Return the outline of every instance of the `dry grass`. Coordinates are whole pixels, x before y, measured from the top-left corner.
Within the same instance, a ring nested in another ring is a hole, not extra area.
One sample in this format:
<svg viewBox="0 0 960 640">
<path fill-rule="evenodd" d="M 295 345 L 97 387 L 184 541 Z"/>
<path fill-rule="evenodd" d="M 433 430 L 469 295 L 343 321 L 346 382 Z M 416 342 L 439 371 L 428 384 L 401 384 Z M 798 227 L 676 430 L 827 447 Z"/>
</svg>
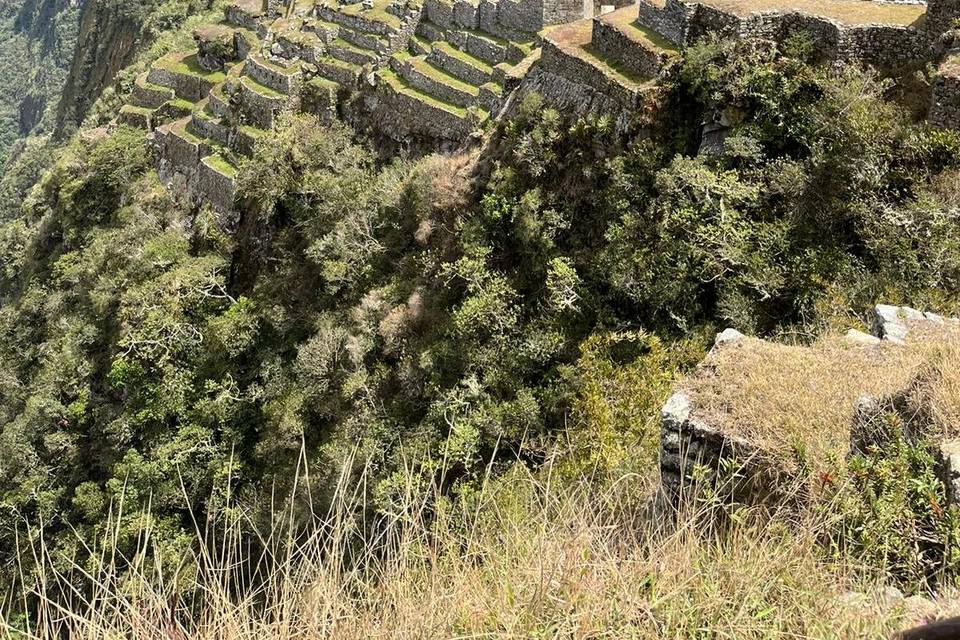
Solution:
<svg viewBox="0 0 960 640">
<path fill-rule="evenodd" d="M 745 17 L 754 12 L 771 11 L 797 11 L 833 19 L 847 25 L 873 24 L 911 25 L 919 23 L 926 11 L 926 6 L 919 4 L 903 4 L 880 2 L 873 2 L 869 0 L 707 0 L 704 4 Z"/>
<path fill-rule="evenodd" d="M 685 385 L 691 396 L 695 417 L 727 434 L 741 437 L 787 466 L 797 451 L 805 451 L 811 461 L 823 461 L 830 457 L 842 457 L 847 451 L 856 403 L 862 395 L 884 398 L 907 390 L 924 371 L 929 381 L 915 390 L 938 412 L 942 425 L 956 424 L 960 413 L 960 341 L 955 331 L 944 330 L 926 334 L 918 329 L 908 345 L 902 347 L 888 343 L 867 347 L 848 342 L 837 336 L 825 337 L 810 347 L 785 345 L 750 338 L 716 349 Z"/>
<path fill-rule="evenodd" d="M 845 597 L 851 588 L 879 594 L 880 585 L 857 584 L 850 565 L 825 560 L 818 547 L 818 525 L 746 516 L 722 533 L 704 526 L 703 513 L 679 515 L 679 525 L 666 532 L 627 507 L 633 479 L 625 477 L 603 492 L 588 483 L 556 489 L 550 479 L 519 471 L 503 482 L 488 485 L 472 505 L 453 508 L 432 490 L 417 492 L 412 478 L 402 503 L 377 528 L 375 538 L 360 538 L 367 525 L 356 514 L 366 499 L 364 482 L 343 482 L 332 512 L 316 519 L 308 536 L 289 537 L 281 514 L 274 529 L 260 538 L 264 553 L 242 542 L 241 531 L 251 526 L 241 518 L 213 523 L 198 534 L 197 572 L 182 570 L 179 578 L 160 571 L 148 560 L 150 553 L 138 554 L 127 577 L 120 577 L 110 537 L 104 540 L 98 563 L 34 586 L 30 595 L 40 601 L 36 622 L 15 638 L 71 638 L 144 640 L 335 639 L 536 638 L 855 638 L 878 637 L 919 620 L 923 612 L 908 605 L 884 603 L 880 596 Z M 40 543 L 29 551 L 48 572 L 55 563 Z M 945 596 L 935 608 L 945 613 L 958 610 L 956 600 Z M 187 601 L 176 593 L 194 593 Z"/>
</svg>

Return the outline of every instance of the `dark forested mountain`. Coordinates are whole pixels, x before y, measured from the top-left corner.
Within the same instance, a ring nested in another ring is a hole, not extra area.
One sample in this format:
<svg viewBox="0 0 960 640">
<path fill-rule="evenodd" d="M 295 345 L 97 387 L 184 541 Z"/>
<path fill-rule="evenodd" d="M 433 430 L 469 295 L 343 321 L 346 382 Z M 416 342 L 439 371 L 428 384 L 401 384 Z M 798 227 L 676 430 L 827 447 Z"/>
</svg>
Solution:
<svg viewBox="0 0 960 640">
<path fill-rule="evenodd" d="M 0 164 L 6 163 L 15 142 L 39 128 L 49 128 L 56 112 L 75 48 L 81 0 L 3 0 L 0 4 Z"/>
</svg>

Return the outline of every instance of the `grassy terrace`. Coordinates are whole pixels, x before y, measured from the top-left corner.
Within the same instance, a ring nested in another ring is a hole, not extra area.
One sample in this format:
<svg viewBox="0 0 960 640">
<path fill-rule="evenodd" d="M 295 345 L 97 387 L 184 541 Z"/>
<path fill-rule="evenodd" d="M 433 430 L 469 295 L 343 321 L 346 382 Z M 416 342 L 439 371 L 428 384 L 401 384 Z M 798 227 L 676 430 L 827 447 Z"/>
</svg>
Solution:
<svg viewBox="0 0 960 640">
<path fill-rule="evenodd" d="M 290 66 L 288 67 L 278 64 L 263 56 L 259 55 L 252 55 L 251 57 L 259 64 L 276 72 L 281 74 L 290 76 L 300 72 L 301 70 L 301 63 L 298 61 Z"/>
<path fill-rule="evenodd" d="M 124 113 L 134 113 L 146 116 L 152 115 L 155 110 L 150 108 L 142 107 L 131 104 L 125 104 L 121 107 L 120 111 Z"/>
<path fill-rule="evenodd" d="M 345 15 L 360 17 L 368 20 L 385 24 L 392 29 L 399 30 L 402 25 L 400 19 L 396 16 L 388 12 L 387 9 L 391 4 L 391 0 L 374 0 L 374 5 L 372 9 L 364 9 L 362 3 L 358 2 L 354 4 L 337 7 L 337 11 Z"/>
<path fill-rule="evenodd" d="M 169 125 L 169 130 L 175 135 L 193 144 L 202 144 L 205 140 L 202 138 L 197 136 L 188 130 L 187 126 L 190 120 L 188 117 L 174 122 Z"/>
<path fill-rule="evenodd" d="M 875 24 L 914 25 L 920 22 L 926 11 L 926 5 L 916 4 L 881 3 L 862 0 L 708 0 L 703 4 L 743 17 L 749 16 L 753 12 L 778 10 L 783 12 L 798 11 L 833 19 L 845 24 Z"/>
<path fill-rule="evenodd" d="M 149 72 L 144 72 L 135 78 L 135 85 L 143 89 L 153 91 L 164 93 L 172 92 L 171 88 L 158 85 L 148 81 Z"/>
<path fill-rule="evenodd" d="M 522 50 L 525 54 L 529 54 L 534 48 L 534 42 L 532 39 L 527 41 L 511 41 L 487 32 L 473 29 L 463 29 L 461 30 L 479 38 L 484 39 L 504 47 L 510 46 L 511 44 Z"/>
<path fill-rule="evenodd" d="M 258 139 L 264 136 L 267 132 L 266 130 L 247 124 L 242 124 L 238 126 L 238 130 L 245 135 L 249 137 L 254 139 Z"/>
<path fill-rule="evenodd" d="M 179 111 L 192 112 L 196 107 L 196 103 L 186 99 L 177 97 L 169 101 L 167 104 L 174 109 Z"/>
<path fill-rule="evenodd" d="M 487 74 L 492 73 L 493 67 L 483 60 L 460 50 L 449 43 L 444 41 L 439 41 L 433 44 L 433 48 L 441 51 Z"/>
<path fill-rule="evenodd" d="M 431 41 L 427 40 L 427 39 L 417 35 L 413 35 L 410 40 L 413 41 L 423 49 L 423 50 L 428 52 L 431 51 L 434 45 Z"/>
<path fill-rule="evenodd" d="M 402 93 L 431 106 L 448 112 L 462 118 L 466 117 L 466 109 L 438 99 L 410 85 L 393 71 L 386 68 L 378 72 L 379 77 L 394 89 L 398 93 Z"/>
<path fill-rule="evenodd" d="M 201 161 L 220 173 L 221 173 L 229 177 L 236 177 L 238 169 L 219 153 L 204 157 Z"/>
<path fill-rule="evenodd" d="M 955 328 L 946 325 L 925 331 L 911 329 L 912 335 L 905 345 L 885 344 L 867 348 L 837 336 L 826 336 L 809 346 L 793 346 L 746 338 L 713 352 L 682 387 L 690 396 L 696 418 L 725 434 L 743 438 L 785 466 L 795 464 L 795 451 L 805 451 L 809 462 L 821 461 L 828 455 L 845 455 L 849 444 L 849 432 L 836 427 L 851 424 L 858 398 L 865 396 L 884 398 L 909 387 L 917 378 L 917 372 L 935 364 L 940 371 L 949 372 L 945 378 L 931 377 L 923 383 L 953 388 L 957 381 L 956 364 L 960 358 L 960 336 Z"/>
<path fill-rule="evenodd" d="M 618 64 L 592 48 L 592 19 L 587 19 L 546 29 L 542 33 L 544 38 L 553 43 L 566 54 L 580 59 L 589 64 L 608 77 L 629 89 L 638 89 L 650 83 L 652 79 L 643 77 L 625 70 Z"/>
<path fill-rule="evenodd" d="M 269 98 L 282 99 L 288 98 L 285 95 L 269 87 L 258 82 L 250 76 L 243 76 L 240 80 L 245 87 L 251 91 Z"/>
<path fill-rule="evenodd" d="M 409 62 L 415 70 L 426 76 L 427 76 L 440 83 L 454 88 L 474 96 L 478 95 L 478 87 L 462 80 L 451 74 L 445 70 L 422 59 L 418 58 L 411 58 Z"/>
<path fill-rule="evenodd" d="M 362 66 L 351 62 L 338 59 L 328 55 L 321 57 L 320 60 L 323 64 L 340 68 L 355 73 L 359 73 L 363 68 Z"/>
<path fill-rule="evenodd" d="M 638 16 L 638 5 L 634 4 L 599 17 L 600 21 L 615 28 L 633 41 L 650 50 L 674 54 L 677 50 L 674 44 L 656 32 L 642 25 L 636 23 Z"/>
<path fill-rule="evenodd" d="M 155 68 L 165 69 L 175 73 L 191 75 L 208 80 L 212 82 L 221 82 L 226 78 L 226 74 L 221 71 L 210 72 L 202 68 L 197 61 L 197 54 L 194 52 L 174 52 L 162 57 L 154 63 Z"/>
<path fill-rule="evenodd" d="M 378 56 L 377 52 L 373 50 L 358 46 L 342 38 L 339 37 L 332 41 L 331 46 L 337 47 L 349 51 L 362 55 L 369 56 Z"/>
</svg>

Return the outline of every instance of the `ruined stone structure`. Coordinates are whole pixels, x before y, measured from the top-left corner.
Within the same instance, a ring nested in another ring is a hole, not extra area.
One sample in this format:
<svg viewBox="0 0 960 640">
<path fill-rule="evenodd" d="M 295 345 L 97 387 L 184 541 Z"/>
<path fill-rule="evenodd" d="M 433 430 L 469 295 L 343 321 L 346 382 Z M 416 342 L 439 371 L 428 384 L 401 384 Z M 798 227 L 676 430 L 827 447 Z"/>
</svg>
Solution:
<svg viewBox="0 0 960 640">
<path fill-rule="evenodd" d="M 708 32 L 783 40 L 799 30 L 810 34 L 823 58 L 851 59 L 889 68 L 929 59 L 929 41 L 952 24 L 959 0 L 934 0 L 928 8 L 921 4 L 886 4 L 865 0 L 641 0 L 636 4 L 623 0 L 447 0 L 235 0 L 226 7 L 223 21 L 195 31 L 196 49 L 167 55 L 136 81 L 129 104 L 120 111 L 118 121 L 150 130 L 161 176 L 192 197 L 225 213 L 232 209 L 235 168 L 284 109 L 315 113 L 324 123 L 340 117 L 370 132 L 405 143 L 414 139 L 445 150 L 462 144 L 533 90 L 566 113 L 611 115 L 620 132 L 636 132 L 646 127 L 661 94 L 657 78 L 682 48 Z M 941 126 L 954 126 L 960 116 L 957 76 L 945 62 L 935 92 L 930 119 Z M 721 147 L 725 125 L 717 124 L 711 131 L 713 147 Z M 592 17 L 601 7 L 614 10 Z"/>
<path fill-rule="evenodd" d="M 741 499 L 754 500 L 778 497 L 779 480 L 788 479 L 796 470 L 778 466 L 777 459 L 765 452 L 763 444 L 745 437 L 699 411 L 696 395 L 682 385 L 662 407 L 660 460 L 663 494 L 674 500 L 685 493 L 696 492 L 696 482 L 725 482 L 724 491 Z M 871 334 L 851 329 L 843 338 L 851 349 L 873 350 L 879 359 L 884 349 L 903 347 L 912 331 L 930 332 L 956 339 L 956 335 L 944 332 L 960 324 L 960 319 L 944 317 L 906 307 L 879 305 L 874 309 Z M 910 391 L 917 382 L 906 372 L 902 387 L 882 397 L 861 395 L 850 409 L 848 442 L 850 451 L 862 450 L 866 446 L 865 435 L 876 432 L 869 423 L 882 419 L 883 412 L 898 411 L 903 414 L 905 424 L 920 413 L 916 406 L 909 405 Z M 960 442 L 950 441 L 940 446 L 944 479 L 953 495 L 960 499 Z M 764 342 L 747 337 L 732 329 L 728 329 L 717 336 L 714 348 L 694 376 L 709 375 L 715 358 L 724 349 L 735 349 L 742 343 L 752 341 L 755 346 Z"/>
</svg>

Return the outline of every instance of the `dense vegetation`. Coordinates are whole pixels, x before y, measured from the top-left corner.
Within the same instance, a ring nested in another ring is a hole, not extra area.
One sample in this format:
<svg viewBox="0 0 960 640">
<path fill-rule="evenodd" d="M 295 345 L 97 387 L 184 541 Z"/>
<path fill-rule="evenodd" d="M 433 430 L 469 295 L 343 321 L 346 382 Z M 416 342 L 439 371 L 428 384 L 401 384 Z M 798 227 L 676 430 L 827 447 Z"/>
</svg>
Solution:
<svg viewBox="0 0 960 640">
<path fill-rule="evenodd" d="M 79 8 L 67 0 L 6 0 L 0 4 L 0 105 L 0 166 L 6 164 L 17 141 L 31 133 L 49 132 L 53 127 L 60 95 L 72 58 L 77 35 Z"/>
<path fill-rule="evenodd" d="M 360 460 L 376 489 L 371 509 L 389 512 L 410 490 L 411 477 L 466 501 L 488 474 L 501 475 L 518 463 L 534 468 L 562 450 L 562 474 L 655 474 L 658 410 L 676 374 L 698 361 L 716 327 L 729 325 L 760 335 L 811 335 L 824 326 L 855 326 L 858 314 L 880 298 L 955 313 L 960 272 L 960 233 L 954 204 L 960 191 L 960 136 L 927 128 L 887 97 L 891 84 L 857 68 L 821 68 L 804 61 L 801 42 L 783 51 L 766 42 L 705 43 L 688 51 L 673 75 L 664 113 L 688 115 L 657 123 L 652 137 L 624 141 L 605 119 L 567 121 L 532 94 L 481 151 L 461 156 L 382 160 L 343 125 L 324 128 L 306 116 L 288 116 L 241 171 L 239 228 L 227 234 L 212 211 L 188 209 L 158 182 L 140 132 L 119 127 L 110 134 L 75 139 L 27 196 L 19 216 L 0 221 L 0 573 L 16 576 L 17 547 L 41 530 L 53 561 L 69 564 L 84 556 L 82 544 L 110 533 L 122 555 L 134 557 L 148 512 L 155 553 L 175 565 L 192 546 L 194 521 L 236 504 L 255 522 L 270 522 L 275 498 L 296 488 L 309 493 L 312 510 L 325 507 L 349 459 Z M 722 112 L 738 123 L 720 155 L 696 154 L 700 122 Z"/>
</svg>

